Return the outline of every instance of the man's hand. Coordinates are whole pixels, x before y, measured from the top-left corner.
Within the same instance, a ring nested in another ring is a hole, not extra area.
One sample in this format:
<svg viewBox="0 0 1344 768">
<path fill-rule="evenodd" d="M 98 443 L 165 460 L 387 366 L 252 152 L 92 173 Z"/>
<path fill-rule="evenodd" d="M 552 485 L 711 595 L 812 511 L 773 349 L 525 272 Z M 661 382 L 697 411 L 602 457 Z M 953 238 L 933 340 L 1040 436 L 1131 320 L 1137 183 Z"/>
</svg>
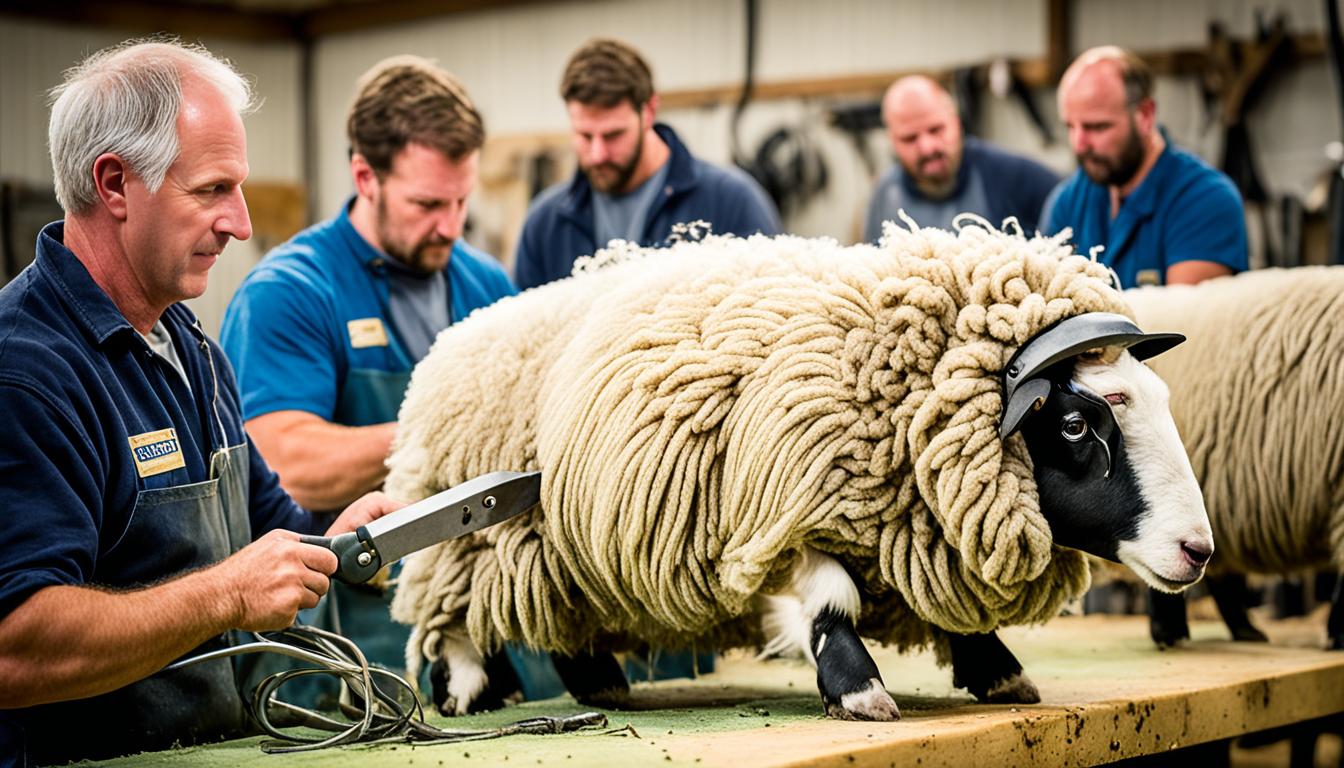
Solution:
<svg viewBox="0 0 1344 768">
<path fill-rule="evenodd" d="M 338 560 L 331 550 L 299 542 L 299 534 L 283 530 L 273 530 L 212 568 L 213 576 L 219 580 L 225 593 L 234 596 L 235 612 L 232 627 L 252 631 L 271 631 L 285 628 L 293 624 L 298 610 L 314 607 L 329 588 L 329 576 L 337 570 Z"/>
<path fill-rule="evenodd" d="M 333 537 L 339 534 L 351 532 L 368 523 L 405 506 L 404 502 L 396 501 L 379 492 L 371 492 L 358 499 L 345 509 L 326 532 L 326 536 Z"/>
</svg>

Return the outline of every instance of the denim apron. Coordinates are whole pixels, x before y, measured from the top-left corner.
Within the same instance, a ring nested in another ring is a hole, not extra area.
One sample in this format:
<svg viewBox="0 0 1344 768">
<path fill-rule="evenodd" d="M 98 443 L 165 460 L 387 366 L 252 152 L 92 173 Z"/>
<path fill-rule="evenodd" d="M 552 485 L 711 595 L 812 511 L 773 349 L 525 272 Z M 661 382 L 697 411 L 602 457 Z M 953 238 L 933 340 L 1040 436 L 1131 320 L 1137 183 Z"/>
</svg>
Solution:
<svg viewBox="0 0 1344 768">
<path fill-rule="evenodd" d="M 404 674 L 406 646 L 410 635 L 410 627 L 390 621 L 391 589 L 377 594 L 368 588 L 333 582 L 327 601 L 334 603 L 336 631 L 355 639 L 368 659 Z M 393 372 L 368 369 L 350 369 L 339 397 L 334 422 L 349 426 L 362 426 L 395 421 L 411 376 L 411 371 Z M 519 678 L 524 696 L 530 701 L 564 694 L 565 690 L 547 655 L 515 645 L 507 645 L 505 650 Z M 422 690 L 431 690 L 427 682 L 422 679 Z M 405 352 L 398 351 L 399 356 L 406 358 Z"/>
<path fill-rule="evenodd" d="M 90 698 L 43 705 L 26 710 L 23 720 L 29 761 L 40 764 L 102 758 L 236 737 L 255 732 L 236 687 L 233 666 L 227 658 L 168 672 L 162 671 L 123 688 Z M 244 444 L 212 453 L 208 481 L 139 492 L 126 532 L 112 549 L 100 557 L 89 583 L 119 589 L 137 588 L 158 582 L 168 576 L 219 562 L 251 541 L 248 511 L 248 446 Z M 230 645 L 227 632 L 205 642 L 187 656 Z"/>
</svg>

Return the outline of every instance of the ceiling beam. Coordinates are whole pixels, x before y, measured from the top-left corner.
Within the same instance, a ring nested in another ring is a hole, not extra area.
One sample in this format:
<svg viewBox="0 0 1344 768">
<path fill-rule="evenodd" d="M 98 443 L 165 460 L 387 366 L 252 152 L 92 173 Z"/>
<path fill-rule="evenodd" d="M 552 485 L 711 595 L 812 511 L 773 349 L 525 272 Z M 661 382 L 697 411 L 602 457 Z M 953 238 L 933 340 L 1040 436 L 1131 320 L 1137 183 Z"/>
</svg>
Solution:
<svg viewBox="0 0 1344 768">
<path fill-rule="evenodd" d="M 369 30 L 373 28 L 474 11 L 529 4 L 537 4 L 545 0 L 386 0 L 382 2 L 364 2 L 340 4 L 317 9 L 304 14 L 301 35 L 312 40 L 327 35 Z"/>
<path fill-rule="evenodd" d="M 145 34 L 166 31 L 186 39 L 205 37 L 226 37 L 257 41 L 294 41 L 300 32 L 298 15 L 238 10 L 207 6 L 145 0 L 119 0 L 115 2 L 52 2 L 48 0 L 5 0 L 0 6 L 0 13 L 59 22 L 65 24 L 106 28 L 114 27 Z"/>
</svg>

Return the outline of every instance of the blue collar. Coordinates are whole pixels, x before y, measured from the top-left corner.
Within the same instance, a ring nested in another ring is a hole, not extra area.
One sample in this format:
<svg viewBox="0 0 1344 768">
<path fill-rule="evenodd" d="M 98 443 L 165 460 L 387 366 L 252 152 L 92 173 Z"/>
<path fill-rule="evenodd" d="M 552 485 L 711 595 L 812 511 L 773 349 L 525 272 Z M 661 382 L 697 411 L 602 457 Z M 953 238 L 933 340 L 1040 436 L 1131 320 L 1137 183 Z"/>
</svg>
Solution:
<svg viewBox="0 0 1344 768">
<path fill-rule="evenodd" d="M 390 256 L 372 245 L 355 229 L 349 215 L 357 196 L 352 195 L 347 198 L 335 220 L 335 228 L 348 245 L 347 253 L 366 269 L 380 275 L 385 274 Z"/>
<path fill-rule="evenodd" d="M 657 136 L 663 140 L 670 150 L 666 185 L 671 191 L 670 197 L 694 188 L 699 181 L 700 171 L 696 166 L 694 158 L 671 127 L 662 123 L 654 123 L 654 130 Z M 576 169 L 573 178 L 560 200 L 558 212 L 591 228 L 592 187 L 581 169 Z"/>
<path fill-rule="evenodd" d="M 35 266 L 63 297 L 72 310 L 71 314 L 96 347 L 102 346 L 115 336 L 129 333 L 130 337 L 147 344 L 101 287 L 94 280 L 84 264 L 64 243 L 64 220 L 50 223 L 42 229 L 37 242 Z M 161 317 L 168 326 L 179 325 L 187 329 L 200 341 L 205 338 L 196 316 L 181 302 L 169 306 Z"/>
</svg>

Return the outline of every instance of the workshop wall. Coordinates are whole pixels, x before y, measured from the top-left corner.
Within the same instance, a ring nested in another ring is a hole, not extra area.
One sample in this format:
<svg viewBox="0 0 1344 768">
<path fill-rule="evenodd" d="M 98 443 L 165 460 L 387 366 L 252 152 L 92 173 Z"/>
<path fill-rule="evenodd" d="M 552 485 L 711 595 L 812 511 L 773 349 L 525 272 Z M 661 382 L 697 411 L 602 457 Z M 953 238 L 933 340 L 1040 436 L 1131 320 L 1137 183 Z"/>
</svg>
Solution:
<svg viewBox="0 0 1344 768">
<path fill-rule="evenodd" d="M 510 264 L 514 238 L 536 179 L 531 157 L 546 151 L 552 159 L 550 178 L 564 178 L 572 169 L 558 82 L 565 59 L 583 41 L 598 34 L 623 37 L 647 54 L 662 92 L 680 92 L 739 84 L 744 73 L 746 27 L 742 3 L 716 0 L 577 0 L 508 6 L 323 37 L 313 45 L 311 96 L 313 136 L 303 137 L 300 48 L 290 43 L 244 43 L 224 38 L 203 41 L 253 75 L 264 106 L 247 120 L 252 179 L 291 185 L 303 182 L 302 152 L 311 151 L 315 162 L 307 193 L 318 218 L 332 214 L 351 191 L 343 121 L 357 75 L 384 56 L 411 52 L 436 59 L 461 78 L 480 106 L 490 138 L 474 208 L 472 239 Z M 953 4 L 924 0 L 890 3 L 873 0 L 761 0 L 755 80 L 770 83 L 923 69 L 945 71 L 998 58 L 1038 58 L 1047 54 L 1047 0 L 966 0 Z M 881 130 L 853 136 L 828 125 L 836 105 L 874 102 L 880 91 L 819 97 L 753 101 L 743 113 L 737 133 L 742 150 L 749 158 L 777 129 L 791 130 L 806 154 L 826 167 L 826 184 L 790 210 L 786 223 L 796 233 L 854 241 L 872 181 L 892 160 Z M 45 93 L 82 54 L 132 34 L 0 17 L 0 177 L 50 185 L 45 148 Z M 1208 0 L 1174 3 L 1169 0 L 1072 0 L 1072 51 L 1111 41 L 1143 51 L 1204 47 L 1210 21 L 1218 19 L 1235 38 L 1255 36 L 1257 9 L 1265 20 L 1282 13 L 1294 35 L 1323 30 L 1322 8 L 1317 0 Z M 1279 73 L 1246 117 L 1261 177 L 1273 192 L 1307 199 L 1328 166 L 1324 147 L 1342 133 L 1325 57 L 1318 57 Z M 982 95 L 978 131 L 983 138 L 1039 158 L 1063 174 L 1074 167 L 1055 110 L 1053 89 L 1037 89 L 1030 96 L 1055 136 L 1049 144 L 1018 101 Z M 1216 162 L 1222 150 L 1224 129 L 1208 111 L 1194 77 L 1160 77 L 1158 84 L 1159 117 L 1177 141 Z M 662 113 L 700 157 L 725 164 L 731 160 L 733 104 L 714 103 L 708 106 L 665 108 Z M 213 272 L 210 290 L 194 305 L 212 331 L 240 278 L 264 249 L 235 243 Z"/>
</svg>

